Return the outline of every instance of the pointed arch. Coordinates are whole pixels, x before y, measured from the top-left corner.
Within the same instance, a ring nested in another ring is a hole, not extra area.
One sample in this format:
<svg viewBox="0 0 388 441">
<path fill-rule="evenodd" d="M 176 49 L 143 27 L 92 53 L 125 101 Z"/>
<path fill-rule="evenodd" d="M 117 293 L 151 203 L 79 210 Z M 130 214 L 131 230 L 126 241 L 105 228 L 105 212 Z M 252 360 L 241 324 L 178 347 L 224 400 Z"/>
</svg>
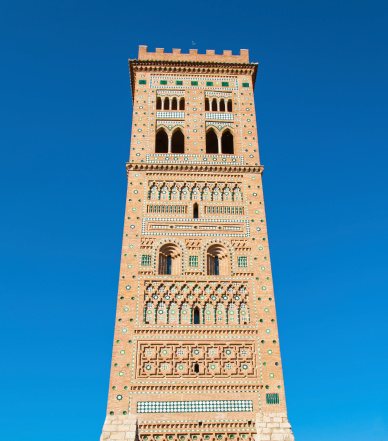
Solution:
<svg viewBox="0 0 388 441">
<path fill-rule="evenodd" d="M 229 129 L 227 129 L 222 133 L 221 142 L 221 148 L 222 154 L 234 154 L 234 141 L 233 136 Z"/>
<path fill-rule="evenodd" d="M 206 153 L 209 154 L 217 154 L 218 152 L 218 138 L 214 130 L 215 129 L 210 128 L 206 133 Z"/>
<path fill-rule="evenodd" d="M 177 129 L 173 132 L 171 142 L 171 153 L 183 154 L 184 152 L 184 136 L 181 130 Z"/>
<path fill-rule="evenodd" d="M 162 128 L 156 133 L 155 144 L 155 153 L 168 153 L 168 136 L 165 130 Z"/>
</svg>

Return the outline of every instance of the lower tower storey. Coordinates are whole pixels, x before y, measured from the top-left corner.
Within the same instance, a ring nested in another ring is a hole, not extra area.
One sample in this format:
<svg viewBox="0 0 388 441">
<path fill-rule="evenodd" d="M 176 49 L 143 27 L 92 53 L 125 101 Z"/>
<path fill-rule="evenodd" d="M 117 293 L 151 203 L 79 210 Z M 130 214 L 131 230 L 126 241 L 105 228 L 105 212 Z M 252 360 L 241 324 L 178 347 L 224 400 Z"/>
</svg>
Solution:
<svg viewBox="0 0 388 441">
<path fill-rule="evenodd" d="M 127 359 L 127 368 L 134 366 L 126 383 L 126 369 L 118 371 L 117 381 L 111 385 L 110 402 L 101 440 L 177 441 L 294 441 L 293 436 L 286 412 L 283 391 L 274 392 L 274 385 L 263 383 L 260 349 L 261 342 L 257 330 L 242 328 L 231 330 L 219 328 L 205 330 L 196 325 L 191 329 L 171 329 L 167 332 L 151 327 L 135 330 L 129 346 L 132 357 Z"/>
</svg>

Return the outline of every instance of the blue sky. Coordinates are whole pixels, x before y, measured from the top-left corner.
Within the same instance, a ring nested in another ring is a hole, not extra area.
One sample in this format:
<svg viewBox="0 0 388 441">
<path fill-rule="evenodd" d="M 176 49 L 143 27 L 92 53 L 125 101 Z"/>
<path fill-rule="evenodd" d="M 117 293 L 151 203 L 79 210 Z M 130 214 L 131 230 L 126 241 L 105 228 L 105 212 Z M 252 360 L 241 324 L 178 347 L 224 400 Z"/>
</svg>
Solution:
<svg viewBox="0 0 388 441">
<path fill-rule="evenodd" d="M 258 1 L 136 2 L 14 0 L 0 5 L 0 131 L 1 237 L 0 320 L 2 332 L 1 395 L 2 439 L 9 441 L 90 441 L 98 439 L 105 416 L 126 190 L 125 164 L 129 154 L 132 109 L 127 59 L 136 57 L 138 44 L 188 51 L 195 40 L 198 51 L 249 48 L 251 61 L 260 62 L 255 94 L 261 159 L 265 166 L 264 188 L 289 418 L 297 441 L 383 441 L 388 439 L 387 332 L 387 178 L 387 117 L 388 87 L 387 35 L 388 3 L 381 1 Z"/>
</svg>

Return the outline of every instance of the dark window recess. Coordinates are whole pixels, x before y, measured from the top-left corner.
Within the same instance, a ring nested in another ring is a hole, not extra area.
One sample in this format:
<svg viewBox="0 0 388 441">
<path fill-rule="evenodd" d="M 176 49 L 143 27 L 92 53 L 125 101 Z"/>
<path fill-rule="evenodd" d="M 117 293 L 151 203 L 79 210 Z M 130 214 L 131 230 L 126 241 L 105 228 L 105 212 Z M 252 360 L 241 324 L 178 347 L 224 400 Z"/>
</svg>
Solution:
<svg viewBox="0 0 388 441">
<path fill-rule="evenodd" d="M 206 153 L 209 154 L 217 154 L 218 152 L 218 139 L 216 134 L 213 129 L 210 129 L 206 134 Z"/>
<path fill-rule="evenodd" d="M 166 267 L 167 272 L 166 273 L 167 275 L 171 275 L 172 267 L 172 258 L 171 256 L 167 256 L 167 269 Z"/>
<path fill-rule="evenodd" d="M 193 319 L 193 324 L 200 324 L 200 311 L 198 307 L 197 306 L 194 310 Z"/>
<path fill-rule="evenodd" d="M 171 143 L 171 152 L 174 153 L 184 153 L 184 137 L 183 133 L 179 130 L 177 130 L 173 133 Z"/>
<path fill-rule="evenodd" d="M 185 102 L 184 98 L 181 98 L 179 104 L 179 110 L 184 110 L 185 108 Z"/>
<path fill-rule="evenodd" d="M 164 102 L 164 110 L 169 110 L 169 98 L 167 97 L 165 97 Z"/>
<path fill-rule="evenodd" d="M 234 153 L 233 136 L 229 130 L 228 130 L 223 133 L 221 140 L 221 150 L 223 154 L 232 154 Z"/>
<path fill-rule="evenodd" d="M 177 98 L 176 100 L 175 96 L 172 100 L 172 105 L 171 110 L 177 110 L 178 108 Z"/>
<path fill-rule="evenodd" d="M 168 153 L 168 137 L 166 132 L 162 129 L 163 130 L 158 131 L 156 135 L 155 146 L 155 153 Z"/>
<path fill-rule="evenodd" d="M 228 100 L 227 107 L 228 112 L 232 112 L 232 100 Z"/>
<path fill-rule="evenodd" d="M 216 256 L 214 258 L 214 275 L 219 275 L 219 258 L 220 257 Z"/>
<path fill-rule="evenodd" d="M 193 218 L 197 219 L 198 217 L 198 205 L 199 204 L 195 203 L 193 209 Z"/>
<path fill-rule="evenodd" d="M 207 98 L 205 98 L 205 111 L 209 111 L 210 110 L 209 103 L 209 99 Z"/>
<path fill-rule="evenodd" d="M 194 366 L 194 371 L 195 373 L 199 373 L 199 366 L 197 362 Z"/>
<path fill-rule="evenodd" d="M 217 111 L 217 100 L 214 98 L 212 101 L 212 111 Z"/>
<path fill-rule="evenodd" d="M 156 102 L 156 108 L 157 110 L 161 110 L 162 106 L 162 102 L 160 97 L 157 97 Z"/>
<path fill-rule="evenodd" d="M 220 100 L 220 112 L 225 112 L 225 102 L 222 98 L 222 100 Z"/>
</svg>

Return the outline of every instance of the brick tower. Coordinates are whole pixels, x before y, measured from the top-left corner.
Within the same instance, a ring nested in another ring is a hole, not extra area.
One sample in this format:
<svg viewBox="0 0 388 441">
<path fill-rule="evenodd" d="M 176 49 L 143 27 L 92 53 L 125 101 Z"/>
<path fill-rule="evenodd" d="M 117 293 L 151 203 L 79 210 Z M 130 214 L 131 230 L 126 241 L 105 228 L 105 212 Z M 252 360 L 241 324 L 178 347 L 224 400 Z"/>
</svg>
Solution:
<svg viewBox="0 0 388 441">
<path fill-rule="evenodd" d="M 249 61 L 248 50 L 241 50 L 238 56 L 227 50 L 217 56 L 212 49 L 201 55 L 195 49 L 184 55 L 178 48 L 167 54 L 162 48 L 149 53 L 146 46 L 140 46 L 138 59 L 129 61 L 133 101 L 133 117 L 130 160 L 127 166 L 128 186 L 108 405 L 101 440 L 182 441 L 249 441 L 294 439 L 287 417 L 262 187 L 263 166 L 260 165 L 253 91 L 258 65 Z"/>
</svg>

